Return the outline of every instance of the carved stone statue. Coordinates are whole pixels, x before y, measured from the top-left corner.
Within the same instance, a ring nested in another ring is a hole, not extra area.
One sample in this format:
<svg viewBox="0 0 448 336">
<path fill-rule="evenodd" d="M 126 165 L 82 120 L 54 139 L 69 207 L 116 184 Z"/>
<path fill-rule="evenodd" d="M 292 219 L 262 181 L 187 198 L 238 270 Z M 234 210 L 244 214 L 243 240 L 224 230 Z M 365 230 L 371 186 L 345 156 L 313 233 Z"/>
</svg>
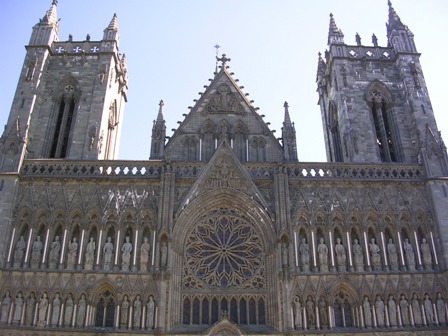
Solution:
<svg viewBox="0 0 448 336">
<path fill-rule="evenodd" d="M 84 325 L 84 321 L 86 313 L 86 303 L 85 296 L 83 293 L 82 295 L 78 302 L 76 324 L 77 327 L 83 327 Z"/>
<path fill-rule="evenodd" d="M 364 271 L 364 260 L 362 248 L 358 241 L 358 239 L 354 239 L 353 250 L 354 257 L 355 269 L 356 271 L 360 272 Z"/>
<path fill-rule="evenodd" d="M 376 272 L 377 271 L 381 270 L 381 262 L 380 249 L 378 245 L 376 244 L 375 239 L 376 238 L 371 238 L 371 242 L 369 245 L 369 249 L 370 251 L 373 268 Z"/>
<path fill-rule="evenodd" d="M 90 237 L 90 240 L 86 247 L 85 260 L 84 269 L 89 270 L 93 270 L 94 258 L 96 247 L 95 242 L 93 237 Z"/>
<path fill-rule="evenodd" d="M 152 296 L 150 296 L 148 301 L 147 304 L 147 310 L 146 323 L 146 327 L 151 330 L 153 329 L 154 323 L 154 322 L 155 303 Z"/>
<path fill-rule="evenodd" d="M 372 317 L 371 306 L 369 300 L 367 296 L 365 296 L 362 304 L 364 313 L 364 319 L 365 327 L 369 328 L 372 327 Z"/>
<path fill-rule="evenodd" d="M 33 268 L 37 268 L 41 260 L 42 254 L 42 242 L 40 236 L 37 236 L 35 241 L 34 242 L 32 247 L 31 260 L 31 267 Z"/>
<path fill-rule="evenodd" d="M 51 325 L 52 326 L 54 327 L 58 325 L 59 321 L 59 317 L 60 311 L 61 302 L 59 293 L 57 293 L 56 292 L 55 297 L 53 300 L 52 306 Z"/>
<path fill-rule="evenodd" d="M 389 316 L 390 326 L 393 327 L 397 327 L 397 309 L 395 301 L 392 295 L 389 296 L 388 304 Z"/>
<path fill-rule="evenodd" d="M 121 328 L 127 328 L 128 322 L 128 316 L 129 308 L 130 304 L 127 296 L 125 295 L 123 300 L 121 304 L 121 317 L 120 324 Z"/>
<path fill-rule="evenodd" d="M 412 303 L 412 308 L 414 320 L 415 325 L 418 326 L 422 325 L 423 324 L 422 319 L 422 315 L 420 303 L 419 301 L 416 293 L 413 294 Z"/>
<path fill-rule="evenodd" d="M 433 324 L 435 323 L 435 319 L 432 301 L 430 299 L 428 294 L 425 295 L 424 304 L 426 319 L 428 324 Z"/>
<path fill-rule="evenodd" d="M 107 271 L 110 270 L 110 267 L 112 263 L 113 250 L 114 248 L 111 237 L 108 237 L 106 242 L 103 248 L 104 259 L 103 264 L 103 269 Z"/>
<path fill-rule="evenodd" d="M 148 242 L 148 238 L 146 237 L 144 237 L 143 242 L 140 248 L 140 271 L 145 272 L 148 270 L 148 265 L 150 249 L 150 245 Z"/>
<path fill-rule="evenodd" d="M 74 236 L 72 242 L 68 244 L 68 248 L 67 265 L 67 269 L 71 270 L 75 268 L 74 267 L 76 263 L 77 251 L 78 247 L 77 238 L 75 237 Z"/>
<path fill-rule="evenodd" d="M 446 308 L 445 303 L 440 292 L 438 293 L 437 294 L 437 302 L 436 300 L 437 311 L 439 324 L 443 325 L 446 324 Z"/>
<path fill-rule="evenodd" d="M 47 294 L 48 293 L 44 292 L 39 302 L 38 313 L 38 317 L 37 326 L 41 327 L 45 327 L 46 325 L 46 318 L 48 307 L 48 303 Z"/>
<path fill-rule="evenodd" d="M 306 314 L 308 318 L 307 324 L 310 329 L 315 329 L 316 325 L 316 318 L 314 306 L 314 302 L 312 300 L 311 296 L 309 296 L 306 303 Z"/>
<path fill-rule="evenodd" d="M 403 247 L 406 258 L 408 269 L 411 271 L 415 271 L 415 256 L 412 245 L 410 243 L 407 237 L 404 240 Z"/>
<path fill-rule="evenodd" d="M 302 311 L 303 309 L 299 298 L 297 296 L 294 300 L 294 305 L 295 317 L 294 321 L 295 327 L 297 330 L 301 330 L 302 328 Z"/>
<path fill-rule="evenodd" d="M 51 268 L 55 268 L 58 262 L 58 257 L 59 259 L 61 245 L 60 244 L 59 236 L 56 236 L 50 247 L 49 258 L 49 267 Z"/>
<path fill-rule="evenodd" d="M 389 260 L 390 266 L 393 271 L 397 271 L 398 269 L 398 255 L 396 246 L 393 242 L 392 238 L 389 238 L 389 241 L 387 247 Z"/>
<path fill-rule="evenodd" d="M 24 255 L 26 247 L 26 241 L 25 241 L 23 236 L 21 236 L 18 241 L 15 248 L 14 255 L 14 267 L 19 267 L 21 266 L 24 259 Z"/>
<path fill-rule="evenodd" d="M 309 246 L 307 242 L 306 243 L 306 238 L 304 238 L 302 239 L 302 243 L 300 246 L 301 261 L 302 267 L 303 272 L 309 272 L 310 270 L 310 259 Z"/>
<path fill-rule="evenodd" d="M 338 237 L 336 240 L 335 250 L 337 262 L 338 270 L 342 272 L 345 272 L 346 270 L 346 252 L 344 247 L 341 243 L 341 239 Z"/>
<path fill-rule="evenodd" d="M 321 298 L 319 302 L 319 311 L 320 325 L 322 329 L 324 329 L 328 327 L 328 319 L 327 304 L 324 298 Z"/>
<path fill-rule="evenodd" d="M 11 298 L 10 293 L 11 292 L 7 291 L 2 301 L 1 306 L 0 322 L 5 325 L 8 321 L 9 312 L 11 305 Z"/>
<path fill-rule="evenodd" d="M 382 327 L 385 325 L 384 321 L 385 321 L 384 317 L 384 313 L 385 309 L 383 300 L 382 300 L 380 295 L 377 295 L 377 297 L 375 303 L 375 310 L 377 319 L 377 323 L 378 327 Z"/>
<path fill-rule="evenodd" d="M 141 324 L 142 306 L 142 302 L 139 295 L 137 295 L 133 305 L 133 327 L 136 328 L 140 328 Z"/>
<path fill-rule="evenodd" d="M 73 309 L 74 304 L 71 293 L 69 294 L 65 304 L 64 319 L 63 323 L 64 327 L 68 327 L 71 326 L 72 321 Z"/>
<path fill-rule="evenodd" d="M 430 247 L 426 240 L 426 238 L 422 238 L 422 242 L 420 248 L 421 246 L 421 251 L 423 259 L 423 263 L 426 270 L 431 270 L 432 268 L 432 259 Z"/>
<path fill-rule="evenodd" d="M 407 300 L 404 295 L 401 295 L 400 303 L 400 307 L 402 322 L 403 326 L 408 326 L 409 324 L 409 304 Z"/>
<path fill-rule="evenodd" d="M 322 236 L 320 239 L 320 242 L 318 246 L 318 251 L 319 259 L 320 271 L 323 272 L 328 272 L 328 248 L 324 242 L 324 238 Z"/>
<path fill-rule="evenodd" d="M 31 293 L 27 300 L 26 304 L 25 313 L 25 325 L 27 326 L 31 326 L 33 323 L 34 317 L 35 301 L 35 297 L 33 293 Z"/>
<path fill-rule="evenodd" d="M 12 322 L 14 324 L 20 324 L 21 318 L 22 317 L 23 301 L 22 293 L 20 292 L 19 291 L 15 300 L 15 304 L 13 317 Z"/>
<path fill-rule="evenodd" d="M 130 237 L 127 236 L 125 239 L 126 240 L 121 249 L 122 255 L 122 271 L 129 271 L 130 262 L 132 249 L 133 249 L 132 245 L 130 242 Z"/>
<path fill-rule="evenodd" d="M 166 267 L 167 265 L 168 251 L 167 244 L 166 242 L 162 242 L 160 249 L 160 264 L 162 267 Z"/>
</svg>

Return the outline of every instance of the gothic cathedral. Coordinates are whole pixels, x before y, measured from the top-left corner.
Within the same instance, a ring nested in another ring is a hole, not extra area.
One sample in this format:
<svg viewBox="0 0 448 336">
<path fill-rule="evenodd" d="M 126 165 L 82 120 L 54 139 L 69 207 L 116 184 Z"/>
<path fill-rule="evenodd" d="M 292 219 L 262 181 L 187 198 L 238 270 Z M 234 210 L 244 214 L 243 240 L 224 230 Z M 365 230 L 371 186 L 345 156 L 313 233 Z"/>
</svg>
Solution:
<svg viewBox="0 0 448 336">
<path fill-rule="evenodd" d="M 378 335 L 446 335 L 448 302 L 448 185 L 448 162 L 446 148 L 438 131 L 413 36 L 389 2 L 386 46 L 379 46 L 374 34 L 371 45 L 347 45 L 334 17 L 330 15 L 328 50 L 319 55 L 316 81 L 328 162 L 311 164 L 298 161 L 295 130 L 286 101 L 281 136 L 278 140 L 227 69 L 230 60 L 223 54 L 213 79 L 171 136 L 167 136 L 162 100 L 152 128 L 150 160 L 144 161 L 118 161 L 116 157 L 128 86 L 126 57 L 119 53 L 119 28 L 114 14 L 100 41 L 58 40 L 57 0 L 33 28 L 7 124 L 0 140 L 0 334 L 5 335 L 117 335 L 121 334 L 214 335 L 357 334 L 370 331 Z"/>
</svg>

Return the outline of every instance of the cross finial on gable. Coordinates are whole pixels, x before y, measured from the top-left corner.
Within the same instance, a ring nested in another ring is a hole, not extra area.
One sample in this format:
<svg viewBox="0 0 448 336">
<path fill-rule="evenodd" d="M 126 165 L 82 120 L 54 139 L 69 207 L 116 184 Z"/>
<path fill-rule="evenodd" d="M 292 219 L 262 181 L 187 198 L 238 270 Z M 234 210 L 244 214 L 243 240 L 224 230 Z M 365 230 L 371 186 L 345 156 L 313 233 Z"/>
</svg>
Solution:
<svg viewBox="0 0 448 336">
<path fill-rule="evenodd" d="M 225 66 L 226 62 L 230 62 L 231 60 L 231 59 L 226 57 L 226 54 L 222 54 L 222 57 L 220 58 L 217 57 L 217 61 L 220 61 L 222 64 L 222 66 Z"/>
</svg>

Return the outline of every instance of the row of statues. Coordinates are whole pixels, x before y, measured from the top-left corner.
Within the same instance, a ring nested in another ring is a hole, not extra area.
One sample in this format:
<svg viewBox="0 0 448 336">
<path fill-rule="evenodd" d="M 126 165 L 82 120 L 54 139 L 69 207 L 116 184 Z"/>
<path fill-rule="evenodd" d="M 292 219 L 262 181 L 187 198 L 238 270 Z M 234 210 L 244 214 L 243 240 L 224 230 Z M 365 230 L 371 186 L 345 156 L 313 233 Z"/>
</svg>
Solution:
<svg viewBox="0 0 448 336">
<path fill-rule="evenodd" d="M 389 295 L 387 302 L 385 303 L 380 295 L 377 295 L 375 302 L 372 304 L 366 295 L 362 301 L 362 311 L 363 311 L 361 327 L 369 328 L 376 327 L 386 327 L 435 325 L 437 324 L 446 325 L 447 321 L 446 303 L 439 292 L 434 306 L 428 294 L 426 294 L 422 303 L 415 292 L 410 303 L 402 293 L 398 305 L 394 299 L 393 295 Z M 318 327 L 317 322 L 316 309 L 318 315 L 320 328 L 325 329 L 329 327 L 329 312 L 326 300 L 322 298 L 316 303 L 311 296 L 308 296 L 306 301 L 302 303 L 300 297 L 295 297 L 292 303 L 294 314 L 294 325 L 296 330 L 308 329 L 312 330 Z"/>
<path fill-rule="evenodd" d="M 111 237 L 108 237 L 102 249 L 103 257 L 103 262 L 102 269 L 108 271 L 112 269 L 113 264 L 114 246 Z M 58 265 L 61 251 L 61 243 L 58 235 L 50 245 L 48 256 L 48 267 L 54 269 Z M 124 243 L 121 248 L 121 271 L 129 271 L 131 263 L 131 255 L 133 250 L 133 246 L 128 235 Z M 93 237 L 91 237 L 85 248 L 84 261 L 83 269 L 92 270 L 95 262 L 96 248 L 96 243 Z M 67 269 L 71 270 L 76 268 L 79 246 L 76 236 L 67 245 Z M 38 268 L 42 259 L 43 244 L 39 235 L 32 244 L 30 262 L 31 268 Z M 23 266 L 26 247 L 26 241 L 22 235 L 17 242 L 14 253 L 14 260 L 13 265 L 17 268 Z M 144 237 L 140 249 L 140 271 L 147 271 L 151 247 L 148 241 L 148 238 Z M 167 247 L 166 242 L 162 242 L 160 249 L 160 262 L 161 266 L 167 266 Z"/>
<path fill-rule="evenodd" d="M 7 291 L 1 303 L 0 320 L 1 325 L 9 323 L 19 325 L 44 327 L 48 326 L 55 327 L 59 326 L 83 328 L 86 322 L 87 302 L 84 293 L 75 305 L 72 295 L 68 295 L 67 299 L 63 302 L 57 292 L 51 302 L 51 308 L 50 312 L 50 301 L 46 293 L 43 293 L 36 305 L 36 299 L 33 293 L 25 300 L 19 291 L 13 303 L 9 291 Z M 121 302 L 120 313 L 120 328 L 126 328 L 130 325 L 134 328 L 140 328 L 142 325 L 142 318 L 145 318 L 145 327 L 151 330 L 154 326 L 155 308 L 155 303 L 154 299 L 151 295 L 146 304 L 146 317 L 141 316 L 143 312 L 142 308 L 143 302 L 138 294 L 133 303 L 132 317 L 129 316 L 130 312 L 129 308 L 131 304 L 126 294 Z M 12 305 L 13 304 L 12 318 L 9 322 L 9 316 Z M 22 322 L 22 314 L 24 314 L 24 319 Z M 60 313 L 63 308 L 62 316 Z M 34 313 L 37 308 L 37 314 Z M 34 319 L 36 314 L 36 321 Z"/>
<path fill-rule="evenodd" d="M 383 270 L 382 263 L 381 249 L 376 242 L 375 238 L 371 238 L 368 247 L 368 262 L 374 271 L 379 271 Z M 359 243 L 358 239 L 354 239 L 352 247 L 353 259 L 353 267 L 355 271 L 360 272 L 365 271 L 366 262 L 366 258 L 363 247 Z M 323 237 L 321 237 L 317 246 L 317 259 L 320 272 L 329 272 L 329 250 Z M 347 251 L 340 238 L 338 237 L 334 246 L 334 251 L 336 262 L 337 270 L 341 272 L 345 272 L 347 267 Z M 310 263 L 311 261 L 310 248 L 305 237 L 303 238 L 299 248 L 300 259 L 303 272 L 310 272 Z M 409 271 L 416 271 L 416 264 L 415 253 L 412 245 L 406 237 L 403 243 L 403 252 L 407 267 Z M 399 271 L 399 261 L 398 249 L 391 237 L 387 244 L 387 253 L 390 269 L 394 271 Z M 426 270 L 433 270 L 433 261 L 430 246 L 425 238 L 422 238 L 420 246 L 421 260 Z M 287 265 L 286 247 L 282 247 L 282 261 L 284 266 Z"/>
</svg>

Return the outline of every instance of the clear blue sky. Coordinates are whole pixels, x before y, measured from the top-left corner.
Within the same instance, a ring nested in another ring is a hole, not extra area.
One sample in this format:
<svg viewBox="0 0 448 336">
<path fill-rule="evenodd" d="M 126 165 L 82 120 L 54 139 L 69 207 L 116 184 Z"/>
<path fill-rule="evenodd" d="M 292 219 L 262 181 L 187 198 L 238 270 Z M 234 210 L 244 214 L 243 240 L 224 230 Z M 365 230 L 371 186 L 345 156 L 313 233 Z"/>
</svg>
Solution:
<svg viewBox="0 0 448 336">
<path fill-rule="evenodd" d="M 312 1 L 290 0 L 230 0 L 226 1 L 122 0 L 60 0 L 57 8 L 60 25 L 59 40 L 65 41 L 71 33 L 75 40 L 84 40 L 88 32 L 93 40 L 100 40 L 114 12 L 117 13 L 121 39 L 119 52 L 126 53 L 129 71 L 129 100 L 125 112 L 119 159 L 145 159 L 149 157 L 152 122 L 156 116 L 160 98 L 165 101 L 164 112 L 168 130 L 177 127 L 177 122 L 193 103 L 213 75 L 215 64 L 215 44 L 221 45 L 220 52 L 231 58 L 230 68 L 253 100 L 279 137 L 285 100 L 289 102 L 291 117 L 296 125 L 299 157 L 300 161 L 326 161 L 319 107 L 317 101 L 315 78 L 318 52 L 323 52 L 326 48 L 330 12 L 334 14 L 337 23 L 344 33 L 346 44 L 355 44 L 355 33 L 360 33 L 363 44 L 370 45 L 372 32 L 376 34 L 381 46 L 386 46 L 387 0 L 326 0 Z M 445 62 L 448 52 L 447 36 L 448 32 L 448 0 L 393 0 L 393 5 L 402 20 L 414 32 L 417 48 L 422 54 L 421 62 L 439 127 L 448 142 L 448 115 L 444 101 L 448 71 Z M 5 125 L 25 53 L 24 45 L 28 43 L 32 27 L 51 5 L 51 0 L 2 0 L 0 6 L 2 17 L 0 27 L 3 49 L 0 55 L 2 70 L 0 97 L 0 125 Z"/>
</svg>

